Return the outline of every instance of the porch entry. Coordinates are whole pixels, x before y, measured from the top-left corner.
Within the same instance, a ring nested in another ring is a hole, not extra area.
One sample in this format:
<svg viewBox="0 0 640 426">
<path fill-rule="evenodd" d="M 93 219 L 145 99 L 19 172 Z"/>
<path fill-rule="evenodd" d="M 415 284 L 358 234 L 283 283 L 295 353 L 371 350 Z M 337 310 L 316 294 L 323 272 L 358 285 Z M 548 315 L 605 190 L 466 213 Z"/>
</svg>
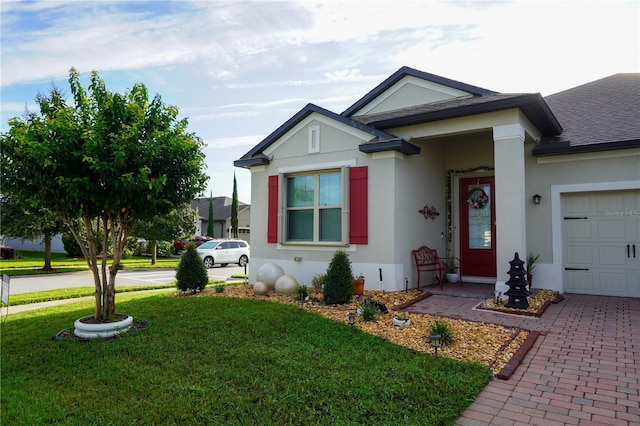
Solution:
<svg viewBox="0 0 640 426">
<path fill-rule="evenodd" d="M 467 276 L 496 277 L 496 229 L 495 224 L 494 179 L 493 175 L 484 177 L 460 178 L 459 183 L 460 235 L 460 256 L 462 267 L 461 273 Z"/>
</svg>

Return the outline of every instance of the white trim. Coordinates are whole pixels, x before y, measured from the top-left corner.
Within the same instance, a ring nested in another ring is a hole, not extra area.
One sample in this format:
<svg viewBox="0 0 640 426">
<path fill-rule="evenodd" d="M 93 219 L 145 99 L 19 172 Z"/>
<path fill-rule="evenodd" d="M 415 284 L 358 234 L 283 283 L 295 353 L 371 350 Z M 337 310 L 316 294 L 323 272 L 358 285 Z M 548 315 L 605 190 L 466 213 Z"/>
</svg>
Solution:
<svg viewBox="0 0 640 426">
<path fill-rule="evenodd" d="M 536 160 L 538 164 L 542 164 L 577 161 L 591 160 L 613 158 L 636 156 L 640 156 L 640 148 L 636 148 L 630 149 L 613 150 L 600 152 L 582 153 L 561 155 L 557 155 L 546 157 L 537 157 Z"/>
<path fill-rule="evenodd" d="M 320 152 L 320 125 L 312 125 L 314 126 L 309 126 L 308 131 L 308 153 L 316 153 Z"/>
<path fill-rule="evenodd" d="M 356 167 L 356 159 L 351 159 L 351 160 L 332 162 L 312 164 L 312 165 L 307 164 L 303 165 L 284 167 L 280 167 L 276 170 L 278 174 L 284 174 L 300 172 L 312 172 L 321 170 L 326 169 L 333 169 L 347 167 Z"/>
<path fill-rule="evenodd" d="M 496 141 L 507 140 L 517 138 L 524 142 L 525 138 L 525 130 L 523 126 L 519 124 L 499 125 L 493 127 L 493 138 L 494 142 Z"/>
<path fill-rule="evenodd" d="M 395 159 L 404 160 L 406 156 L 403 154 L 396 151 L 390 150 L 388 151 L 376 152 L 372 153 L 372 159 L 375 160 L 392 158 Z"/>
</svg>

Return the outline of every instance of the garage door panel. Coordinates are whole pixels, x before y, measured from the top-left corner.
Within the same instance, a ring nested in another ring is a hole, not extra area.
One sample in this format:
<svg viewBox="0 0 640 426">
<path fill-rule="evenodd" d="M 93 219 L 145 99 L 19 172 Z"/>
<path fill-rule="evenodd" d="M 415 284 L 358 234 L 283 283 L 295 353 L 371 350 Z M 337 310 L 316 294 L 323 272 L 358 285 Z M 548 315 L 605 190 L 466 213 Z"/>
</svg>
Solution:
<svg viewBox="0 0 640 426">
<path fill-rule="evenodd" d="M 598 247 L 598 257 L 597 262 L 594 262 L 593 267 L 612 266 L 625 266 L 627 262 L 626 251 L 626 247 L 616 246 L 602 246 Z"/>
<path fill-rule="evenodd" d="M 615 295 L 626 295 L 630 290 L 630 284 L 626 273 L 619 273 L 609 271 L 611 272 L 603 272 L 598 274 L 598 277 L 600 294 Z"/>
<path fill-rule="evenodd" d="M 578 240 L 591 239 L 593 236 L 592 228 L 592 224 L 584 220 L 572 220 L 565 223 L 565 235 L 568 240 Z"/>
<path fill-rule="evenodd" d="M 562 195 L 563 231 L 564 291 L 576 293 L 629 297 L 640 297 L 640 190 L 621 190 Z M 635 245 L 635 258 L 633 250 Z"/>
<path fill-rule="evenodd" d="M 589 246 L 581 246 L 574 245 L 567 247 L 567 257 L 566 261 L 573 266 L 579 266 L 590 265 L 594 262 L 593 255 L 593 247 Z"/>
<path fill-rule="evenodd" d="M 593 292 L 594 288 L 594 284 L 593 273 L 588 271 L 571 271 L 566 274 L 565 283 L 566 290 L 569 292 Z"/>
<path fill-rule="evenodd" d="M 565 213 L 570 214 L 574 214 L 587 213 L 592 211 L 591 204 L 591 197 L 588 195 L 575 195 L 570 198 L 565 199 Z"/>
<path fill-rule="evenodd" d="M 601 240 L 613 240 L 624 239 L 625 235 L 625 220 L 610 220 L 602 219 L 600 220 L 596 220 L 597 233 L 597 237 Z"/>
<path fill-rule="evenodd" d="M 597 209 L 596 212 L 601 214 L 605 214 L 613 210 L 624 210 L 625 206 L 625 197 L 624 193 L 620 193 L 616 194 L 610 193 L 612 194 L 599 194 L 595 197 Z"/>
</svg>

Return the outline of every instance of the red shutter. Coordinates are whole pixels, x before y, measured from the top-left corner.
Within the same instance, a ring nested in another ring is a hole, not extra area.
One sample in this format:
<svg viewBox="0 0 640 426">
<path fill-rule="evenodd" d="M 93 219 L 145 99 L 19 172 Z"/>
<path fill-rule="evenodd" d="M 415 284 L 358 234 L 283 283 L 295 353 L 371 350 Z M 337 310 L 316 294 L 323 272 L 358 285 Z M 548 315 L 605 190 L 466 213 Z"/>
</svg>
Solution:
<svg viewBox="0 0 640 426">
<path fill-rule="evenodd" d="M 273 175 L 268 177 L 268 215 L 267 238 L 267 243 L 277 243 L 278 227 L 278 175 Z"/>
<path fill-rule="evenodd" d="M 350 186 L 349 201 L 350 205 L 349 244 L 368 244 L 368 166 L 362 166 L 360 167 L 354 167 L 350 168 L 349 178 Z"/>
</svg>

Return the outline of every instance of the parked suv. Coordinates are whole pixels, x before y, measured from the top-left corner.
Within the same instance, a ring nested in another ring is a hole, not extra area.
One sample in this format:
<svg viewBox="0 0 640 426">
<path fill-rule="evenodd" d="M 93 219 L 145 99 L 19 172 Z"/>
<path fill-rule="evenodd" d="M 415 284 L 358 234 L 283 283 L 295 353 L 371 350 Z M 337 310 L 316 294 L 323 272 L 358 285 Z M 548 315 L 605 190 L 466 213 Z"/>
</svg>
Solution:
<svg viewBox="0 0 640 426">
<path fill-rule="evenodd" d="M 249 263 L 250 249 L 248 243 L 242 240 L 232 239 L 215 239 L 202 244 L 196 249 L 202 259 L 206 268 L 212 268 L 216 263 L 224 267 L 231 263 L 235 263 L 242 267 Z"/>
</svg>

